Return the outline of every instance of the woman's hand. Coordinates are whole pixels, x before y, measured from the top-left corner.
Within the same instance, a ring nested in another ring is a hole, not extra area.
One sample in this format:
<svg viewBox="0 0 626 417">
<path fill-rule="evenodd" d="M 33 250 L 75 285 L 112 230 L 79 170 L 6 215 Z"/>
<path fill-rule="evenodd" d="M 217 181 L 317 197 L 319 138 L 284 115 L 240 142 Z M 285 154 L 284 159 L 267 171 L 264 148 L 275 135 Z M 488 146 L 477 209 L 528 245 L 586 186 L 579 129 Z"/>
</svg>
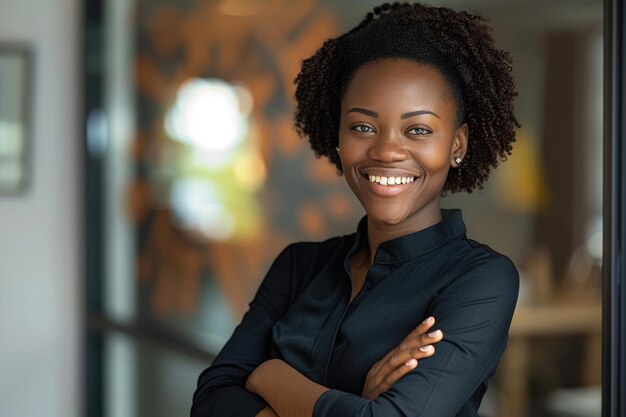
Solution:
<svg viewBox="0 0 626 417">
<path fill-rule="evenodd" d="M 429 332 L 435 323 L 434 317 L 430 317 L 425 320 L 404 339 L 397 347 L 392 350 L 379 361 L 374 364 L 367 375 L 363 391 L 362 397 L 372 400 L 377 398 L 380 394 L 386 391 L 403 376 L 417 367 L 419 358 L 421 359 L 432 356 L 435 352 L 433 344 L 443 340 L 443 334 L 441 330 Z"/>
</svg>

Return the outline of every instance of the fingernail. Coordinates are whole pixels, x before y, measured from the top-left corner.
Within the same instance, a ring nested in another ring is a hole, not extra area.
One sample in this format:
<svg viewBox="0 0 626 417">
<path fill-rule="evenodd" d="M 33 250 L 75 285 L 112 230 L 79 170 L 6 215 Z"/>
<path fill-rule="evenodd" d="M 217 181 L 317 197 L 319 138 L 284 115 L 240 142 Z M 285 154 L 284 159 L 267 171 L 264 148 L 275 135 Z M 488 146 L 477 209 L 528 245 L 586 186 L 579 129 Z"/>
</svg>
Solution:
<svg viewBox="0 0 626 417">
<path fill-rule="evenodd" d="M 435 338 L 441 335 L 441 331 L 439 330 L 435 330 L 437 331 L 434 331 L 428 334 L 429 337 L 434 338 Z"/>
<path fill-rule="evenodd" d="M 433 346 L 432 345 L 429 345 L 421 347 L 418 349 L 423 352 L 428 352 L 433 350 Z"/>
<path fill-rule="evenodd" d="M 433 317 L 432 316 L 427 318 L 421 323 L 426 324 L 430 323 L 433 319 Z"/>
<path fill-rule="evenodd" d="M 408 367 L 412 367 L 416 365 L 417 365 L 417 360 L 415 359 L 411 359 L 409 360 L 404 364 Z"/>
</svg>

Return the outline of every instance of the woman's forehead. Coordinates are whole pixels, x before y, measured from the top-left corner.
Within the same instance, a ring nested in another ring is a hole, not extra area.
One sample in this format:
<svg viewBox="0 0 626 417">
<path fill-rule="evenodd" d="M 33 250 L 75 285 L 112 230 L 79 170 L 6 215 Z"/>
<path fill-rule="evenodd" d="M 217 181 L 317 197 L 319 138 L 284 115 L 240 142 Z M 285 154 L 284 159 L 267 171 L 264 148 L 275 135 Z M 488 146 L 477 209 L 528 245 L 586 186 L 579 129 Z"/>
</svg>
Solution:
<svg viewBox="0 0 626 417">
<path fill-rule="evenodd" d="M 455 104 L 451 94 L 451 90 L 445 79 L 438 69 L 431 65 L 404 59 L 390 58 L 369 63 L 362 66 L 356 71 L 347 88 L 342 104 L 358 101 L 373 103 L 390 99 L 426 102 L 432 105 L 445 105 L 451 102 Z"/>
</svg>

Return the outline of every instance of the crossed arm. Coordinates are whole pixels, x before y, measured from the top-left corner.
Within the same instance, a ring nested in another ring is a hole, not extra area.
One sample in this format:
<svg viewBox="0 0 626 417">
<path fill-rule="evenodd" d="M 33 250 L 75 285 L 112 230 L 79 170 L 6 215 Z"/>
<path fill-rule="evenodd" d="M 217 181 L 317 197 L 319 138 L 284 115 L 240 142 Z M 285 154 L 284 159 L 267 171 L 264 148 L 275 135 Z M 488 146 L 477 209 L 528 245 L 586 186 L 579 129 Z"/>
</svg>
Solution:
<svg viewBox="0 0 626 417">
<path fill-rule="evenodd" d="M 312 416 L 318 398 L 329 389 L 314 382 L 304 376 L 284 361 L 277 359 L 272 359 L 263 363 L 254 370 L 247 380 L 245 388 L 249 391 L 260 395 L 269 405 L 260 411 L 255 417 L 295 417 Z M 433 355 L 435 351 L 433 344 L 439 342 L 444 334 L 440 331 L 429 332 L 435 323 L 434 317 L 429 317 L 415 329 L 394 349 L 372 366 L 367 376 L 362 397 L 373 400 L 386 391 L 403 376 L 418 366 L 419 360 Z"/>
<path fill-rule="evenodd" d="M 273 324 L 282 316 L 292 301 L 292 283 L 285 279 L 292 264 L 288 249 L 275 261 L 242 322 L 213 364 L 200 377 L 191 412 L 192 417 L 208 416 L 233 417 L 274 416 L 285 417 L 386 416 L 421 416 L 454 417 L 469 403 L 469 409 L 475 410 L 486 387 L 484 383 L 493 372 L 506 343 L 506 338 L 517 295 L 517 273 L 510 261 L 500 258 L 475 265 L 438 295 L 429 309 L 447 335 L 437 345 L 436 359 L 421 361 L 417 369 L 403 365 L 411 360 L 406 354 L 416 354 L 404 342 L 374 365 L 367 376 L 364 392 L 360 396 L 324 387 L 310 380 L 282 360 L 271 359 L 269 348 Z M 276 269 L 282 273 L 272 273 Z M 404 351 L 403 356 L 397 350 Z"/>
</svg>

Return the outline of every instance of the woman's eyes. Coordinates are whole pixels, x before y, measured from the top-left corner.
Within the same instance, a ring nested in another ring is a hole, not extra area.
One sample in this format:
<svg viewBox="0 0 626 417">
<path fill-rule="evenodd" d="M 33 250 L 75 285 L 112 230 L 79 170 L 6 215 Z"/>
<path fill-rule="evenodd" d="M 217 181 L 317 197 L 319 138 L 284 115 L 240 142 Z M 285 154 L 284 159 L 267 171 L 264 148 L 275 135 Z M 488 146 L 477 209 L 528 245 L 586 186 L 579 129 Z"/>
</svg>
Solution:
<svg viewBox="0 0 626 417">
<path fill-rule="evenodd" d="M 360 124 L 352 127 L 352 129 L 360 133 L 367 133 L 375 131 L 369 126 L 361 124 Z"/>
<path fill-rule="evenodd" d="M 413 134 L 421 135 L 425 135 L 431 133 L 433 133 L 427 129 L 420 127 L 415 127 L 410 129 L 409 128 L 409 132 Z"/>
<path fill-rule="evenodd" d="M 372 127 L 364 124 L 359 124 L 351 127 L 351 129 L 359 133 L 371 133 L 376 131 Z M 414 135 L 427 135 L 433 132 L 423 127 L 414 127 L 407 130 L 407 133 Z"/>
</svg>

